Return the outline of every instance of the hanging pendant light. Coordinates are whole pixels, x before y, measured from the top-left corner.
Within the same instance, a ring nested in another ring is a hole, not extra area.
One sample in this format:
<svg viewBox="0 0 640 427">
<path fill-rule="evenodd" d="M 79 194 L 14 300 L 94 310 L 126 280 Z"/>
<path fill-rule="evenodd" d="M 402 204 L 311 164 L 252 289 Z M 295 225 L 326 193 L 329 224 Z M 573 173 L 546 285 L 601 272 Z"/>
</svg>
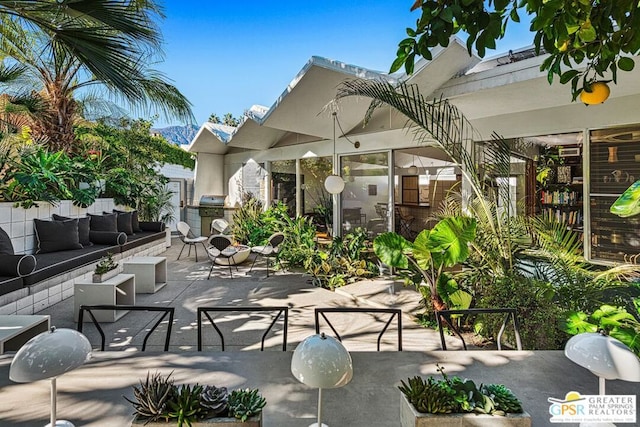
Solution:
<svg viewBox="0 0 640 427">
<path fill-rule="evenodd" d="M 335 174 L 331 174 L 325 179 L 324 184 L 326 190 L 331 194 L 338 194 L 342 192 L 345 187 L 345 183 L 341 176 Z M 333 112 L 333 146 L 334 162 L 335 160 L 335 155 L 336 133 L 336 127 L 337 113 Z M 333 170 L 336 170 L 335 165 L 334 166 Z"/>
<path fill-rule="evenodd" d="M 413 163 L 408 169 L 408 173 L 411 175 L 417 175 L 419 171 L 418 167 L 415 164 L 415 156 L 413 156 Z"/>
</svg>

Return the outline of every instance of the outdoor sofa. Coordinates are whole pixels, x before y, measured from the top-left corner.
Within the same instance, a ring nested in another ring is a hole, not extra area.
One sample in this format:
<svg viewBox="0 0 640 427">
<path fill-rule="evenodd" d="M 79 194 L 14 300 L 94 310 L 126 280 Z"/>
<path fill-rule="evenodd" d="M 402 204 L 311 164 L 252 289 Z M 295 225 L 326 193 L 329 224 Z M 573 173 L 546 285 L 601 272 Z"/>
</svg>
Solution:
<svg viewBox="0 0 640 427">
<path fill-rule="evenodd" d="M 61 275 L 95 262 L 109 253 L 114 255 L 123 253 L 140 246 L 165 238 L 164 224 L 160 222 L 147 222 L 137 221 L 137 213 L 117 211 L 116 212 L 77 218 L 66 218 L 54 214 L 51 221 L 34 219 L 36 245 L 32 255 L 14 254 L 12 243 L 6 231 L 0 228 L 0 296 L 24 288 L 33 286 L 55 276 Z"/>
</svg>

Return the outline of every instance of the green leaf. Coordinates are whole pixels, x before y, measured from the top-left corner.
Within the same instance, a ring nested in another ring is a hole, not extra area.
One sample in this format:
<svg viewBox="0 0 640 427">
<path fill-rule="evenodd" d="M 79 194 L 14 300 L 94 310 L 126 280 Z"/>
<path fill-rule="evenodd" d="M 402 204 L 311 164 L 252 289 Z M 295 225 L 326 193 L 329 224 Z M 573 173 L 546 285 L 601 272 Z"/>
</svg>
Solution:
<svg viewBox="0 0 640 427">
<path fill-rule="evenodd" d="M 634 69 L 635 63 L 633 59 L 628 57 L 622 57 L 618 60 L 617 64 L 618 68 L 624 71 L 630 71 Z"/>
<path fill-rule="evenodd" d="M 446 267 L 451 267 L 466 260 L 469 254 L 468 244 L 475 238 L 476 226 L 476 219 L 469 217 L 448 217 L 436 224 L 429 234 L 428 247 L 432 254 L 437 256 L 439 263 Z"/>
<path fill-rule="evenodd" d="M 585 27 L 582 28 L 577 32 L 578 36 L 583 42 L 587 43 L 591 42 L 595 40 L 597 35 L 596 32 L 595 28 L 592 26 L 591 26 L 584 28 Z"/>
<path fill-rule="evenodd" d="M 375 238 L 373 246 L 375 254 L 378 256 L 383 263 L 393 267 L 407 269 L 409 265 L 409 262 L 405 252 L 412 247 L 411 243 L 398 234 L 394 233 L 384 233 L 379 235 Z"/>
<path fill-rule="evenodd" d="M 448 8 L 444 8 L 440 14 L 440 19 L 441 19 L 446 22 L 451 23 L 453 22 L 453 11 L 451 8 L 447 7 Z"/>
<path fill-rule="evenodd" d="M 571 80 L 580 73 L 576 70 L 568 70 L 561 75 L 560 80 L 561 84 L 565 84 Z"/>
<path fill-rule="evenodd" d="M 401 56 L 399 55 L 394 61 L 392 64 L 389 73 L 393 73 L 399 70 L 405 62 L 406 58 L 405 54 Z"/>
<path fill-rule="evenodd" d="M 464 290 L 459 289 L 448 296 L 451 303 L 453 309 L 458 309 L 463 310 L 468 309 L 471 305 L 472 299 L 472 295 Z"/>
<path fill-rule="evenodd" d="M 588 321 L 588 316 L 583 312 L 570 312 L 567 317 L 565 321 L 561 326 L 564 331 L 572 335 L 587 332 L 598 332 L 598 327 Z"/>
<path fill-rule="evenodd" d="M 515 8 L 513 8 L 510 14 L 510 16 L 511 20 L 517 23 L 521 22 L 520 21 L 520 18 L 517 12 L 517 9 Z"/>
</svg>

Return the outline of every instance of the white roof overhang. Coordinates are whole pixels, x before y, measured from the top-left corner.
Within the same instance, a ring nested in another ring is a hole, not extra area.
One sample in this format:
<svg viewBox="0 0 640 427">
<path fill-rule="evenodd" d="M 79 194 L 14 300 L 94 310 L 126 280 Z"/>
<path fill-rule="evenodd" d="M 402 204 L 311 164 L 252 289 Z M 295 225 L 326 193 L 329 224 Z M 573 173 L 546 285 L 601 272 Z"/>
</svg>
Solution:
<svg viewBox="0 0 640 427">
<path fill-rule="evenodd" d="M 477 120 L 485 118 L 572 105 L 580 101 L 572 102 L 569 84 L 564 85 L 560 84 L 557 77 L 552 85 L 548 84 L 546 72 L 540 72 L 540 65 L 547 55 L 531 58 L 497 67 L 481 72 L 468 74 L 451 80 L 442 86 L 439 91 L 444 98 L 448 98 L 451 102 L 462 111 L 469 120 Z M 618 85 L 610 84 L 611 90 L 611 98 L 640 94 L 640 66 L 630 72 L 618 72 Z"/>
</svg>

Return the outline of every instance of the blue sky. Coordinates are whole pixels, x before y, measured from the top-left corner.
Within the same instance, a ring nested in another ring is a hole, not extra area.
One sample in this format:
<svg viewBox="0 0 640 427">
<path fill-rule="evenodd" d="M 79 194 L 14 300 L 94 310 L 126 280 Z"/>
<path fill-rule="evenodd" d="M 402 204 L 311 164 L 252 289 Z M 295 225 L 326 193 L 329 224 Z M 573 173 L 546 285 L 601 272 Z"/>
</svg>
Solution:
<svg viewBox="0 0 640 427">
<path fill-rule="evenodd" d="M 213 112 L 222 117 L 227 111 L 238 117 L 253 104 L 271 106 L 298 72 L 313 55 L 320 56 L 380 71 L 387 71 L 394 58 L 398 42 L 406 36 L 405 28 L 412 25 L 419 16 L 418 12 L 408 11 L 413 1 L 366 0 L 328 0 L 315 2 L 280 0 L 265 1 L 211 0 L 189 1 L 165 0 L 165 12 L 167 17 L 161 24 L 164 40 L 165 59 L 153 66 L 164 72 L 192 103 L 197 125 L 201 125 Z M 531 44 L 532 35 L 525 26 L 511 28 L 508 38 L 500 43 L 496 52 L 488 51 L 487 57 Z M 157 120 L 155 127 L 178 124 Z"/>
</svg>

